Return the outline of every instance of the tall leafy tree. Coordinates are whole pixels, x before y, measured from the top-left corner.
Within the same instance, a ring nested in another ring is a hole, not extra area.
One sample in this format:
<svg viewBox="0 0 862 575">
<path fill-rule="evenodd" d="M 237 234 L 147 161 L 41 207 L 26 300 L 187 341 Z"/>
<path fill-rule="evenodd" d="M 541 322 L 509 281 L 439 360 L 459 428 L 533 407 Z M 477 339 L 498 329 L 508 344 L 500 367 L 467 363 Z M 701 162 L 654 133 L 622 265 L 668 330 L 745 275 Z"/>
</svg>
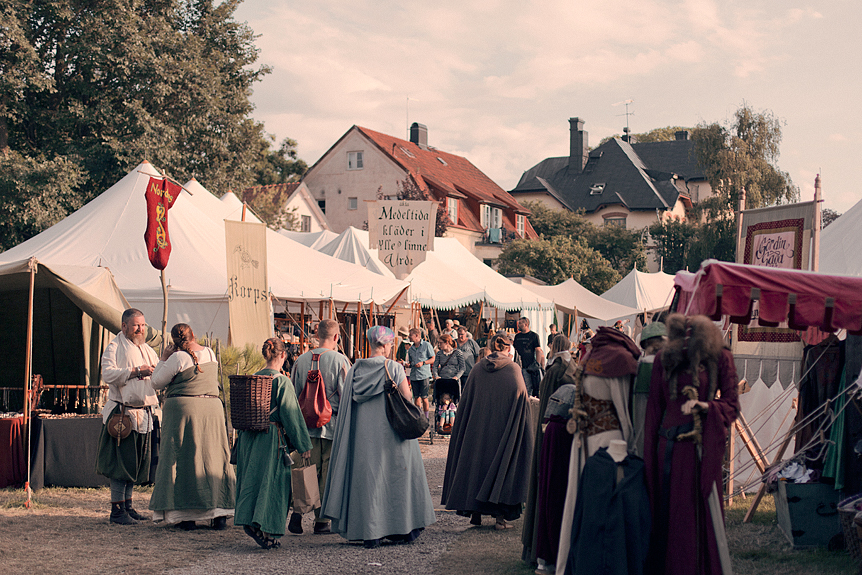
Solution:
<svg viewBox="0 0 862 575">
<path fill-rule="evenodd" d="M 51 224 L 113 184 L 142 160 L 147 160 L 181 181 L 194 176 L 211 191 L 219 193 L 252 185 L 270 147 L 262 125 L 250 118 L 252 107 L 249 98 L 253 84 L 270 70 L 265 66 L 255 66 L 258 54 L 251 28 L 232 19 L 240 0 L 225 0 L 217 4 L 211 0 L 48 0 L 37 2 L 6 0 L 2 8 L 3 23 L 0 27 L 0 125 L 0 147 L 4 152 L 0 174 L 0 213 L 11 216 L 0 222 L 0 247 L 6 248 Z M 27 188 L 34 200 L 22 203 L 17 191 Z M 34 181 L 44 186 L 38 189 L 29 188 Z M 47 207 L 41 215 L 34 211 Z"/>
<path fill-rule="evenodd" d="M 737 207 L 741 189 L 746 189 L 746 208 L 755 208 L 796 201 L 799 195 L 798 189 L 792 182 L 789 174 L 780 170 L 776 165 L 781 139 L 781 121 L 770 111 L 757 112 L 744 103 L 735 113 L 732 123 L 727 126 L 716 123 L 698 125 L 693 131 L 692 138 L 695 143 L 695 152 L 714 193 L 720 198 L 724 205 L 732 210 Z"/>
<path fill-rule="evenodd" d="M 543 238 L 537 240 L 519 239 L 507 244 L 497 260 L 499 272 L 503 274 L 527 274 L 552 285 L 556 285 L 571 277 L 588 289 L 598 294 L 608 290 L 621 279 L 620 275 L 600 253 L 588 246 L 585 239 L 559 235 L 547 239 Z"/>
</svg>

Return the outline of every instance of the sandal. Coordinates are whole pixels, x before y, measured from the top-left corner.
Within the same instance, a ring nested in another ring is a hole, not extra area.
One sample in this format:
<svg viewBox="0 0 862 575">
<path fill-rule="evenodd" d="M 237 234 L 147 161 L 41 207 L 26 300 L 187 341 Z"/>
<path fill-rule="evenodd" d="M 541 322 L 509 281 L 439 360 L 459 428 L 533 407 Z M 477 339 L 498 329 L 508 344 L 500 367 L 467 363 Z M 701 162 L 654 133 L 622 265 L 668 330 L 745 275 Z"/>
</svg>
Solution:
<svg viewBox="0 0 862 575">
<path fill-rule="evenodd" d="M 264 540 L 266 544 L 264 549 L 272 549 L 279 548 L 281 545 L 280 540 L 278 539 L 264 536 Z"/>
<path fill-rule="evenodd" d="M 497 530 L 502 530 L 509 529 L 514 527 L 512 524 L 508 523 L 502 518 L 497 518 L 495 526 L 496 531 Z"/>
<path fill-rule="evenodd" d="M 268 538 L 265 537 L 260 529 L 248 525 L 244 525 L 243 528 L 245 533 L 253 539 L 261 548 L 266 549 L 271 549 Z"/>
</svg>

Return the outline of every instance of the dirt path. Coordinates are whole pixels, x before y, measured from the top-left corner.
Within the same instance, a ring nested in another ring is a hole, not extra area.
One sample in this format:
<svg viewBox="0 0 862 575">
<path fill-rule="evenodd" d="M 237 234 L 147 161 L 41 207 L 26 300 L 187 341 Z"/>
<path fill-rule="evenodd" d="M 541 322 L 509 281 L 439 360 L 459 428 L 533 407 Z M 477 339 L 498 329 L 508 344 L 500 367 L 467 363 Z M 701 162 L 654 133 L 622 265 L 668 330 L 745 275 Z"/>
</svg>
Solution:
<svg viewBox="0 0 862 575">
<path fill-rule="evenodd" d="M 520 521 L 515 529 L 500 532 L 493 530 L 493 520 L 487 517 L 483 528 L 470 527 L 468 519 L 445 511 L 439 506 L 448 441 L 436 439 L 434 445 L 421 444 L 430 489 L 437 514 L 437 522 L 427 528 L 419 539 L 408 545 L 384 544 L 379 550 L 365 550 L 361 545 L 348 543 L 338 535 L 312 535 L 312 514 L 306 515 L 303 536 L 286 535 L 279 550 L 264 551 L 230 522 L 227 530 L 218 532 L 203 527 L 191 532 L 158 526 L 150 522 L 126 528 L 108 523 L 109 489 L 46 488 L 34 494 L 34 508 L 28 511 L 21 506 L 22 490 L 0 490 L 0 563 L 6 573 L 133 573 L 137 575 L 161 573 L 191 574 L 252 573 L 301 573 L 305 575 L 415 573 L 419 574 L 470 573 L 533 573 L 520 560 Z M 142 511 L 147 508 L 151 490 L 139 491 L 136 487 L 135 506 Z M 456 553 L 457 562 L 447 559 L 449 553 Z"/>
</svg>

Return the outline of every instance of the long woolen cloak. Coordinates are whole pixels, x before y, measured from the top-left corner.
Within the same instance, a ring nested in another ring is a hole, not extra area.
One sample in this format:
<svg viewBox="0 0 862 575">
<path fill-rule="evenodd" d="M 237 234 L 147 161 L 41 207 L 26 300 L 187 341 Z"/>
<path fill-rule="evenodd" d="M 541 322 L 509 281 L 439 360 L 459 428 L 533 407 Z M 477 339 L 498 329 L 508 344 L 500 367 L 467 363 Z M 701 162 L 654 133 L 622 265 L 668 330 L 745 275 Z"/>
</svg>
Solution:
<svg viewBox="0 0 862 575">
<path fill-rule="evenodd" d="M 530 414 L 529 397 L 520 369 L 507 354 L 497 352 L 490 355 L 475 365 L 465 385 L 450 442 L 443 488 L 442 502 L 447 508 L 465 515 L 475 512 L 499 516 L 510 521 L 520 516 L 521 504 L 526 500 L 534 438 L 534 431 Z"/>
</svg>

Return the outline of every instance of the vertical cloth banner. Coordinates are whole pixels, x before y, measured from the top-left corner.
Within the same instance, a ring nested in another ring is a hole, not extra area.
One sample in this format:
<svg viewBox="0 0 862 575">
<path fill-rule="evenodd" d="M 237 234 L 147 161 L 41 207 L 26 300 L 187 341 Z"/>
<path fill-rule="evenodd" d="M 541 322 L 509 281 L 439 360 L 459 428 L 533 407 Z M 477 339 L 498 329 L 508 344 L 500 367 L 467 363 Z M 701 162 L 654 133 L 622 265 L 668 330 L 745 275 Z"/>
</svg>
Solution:
<svg viewBox="0 0 862 575">
<path fill-rule="evenodd" d="M 168 230 L 167 212 L 173 205 L 178 198 L 182 188 L 178 185 L 163 178 L 150 177 L 145 193 L 147 209 L 147 225 L 144 235 L 149 260 L 155 269 L 163 270 L 167 265 L 171 251 L 171 245 Z"/>
<path fill-rule="evenodd" d="M 785 269 L 808 269 L 810 243 L 814 222 L 814 202 L 797 203 L 743 211 L 741 225 L 742 246 L 737 256 L 737 263 Z M 774 328 L 758 326 L 758 302 L 754 303 L 751 323 L 736 326 L 736 335 L 732 343 L 732 350 L 739 366 L 743 359 L 746 363 L 745 373 L 739 373 L 739 377 L 745 377 L 755 384 L 759 375 L 769 387 L 777 378 L 785 388 L 798 377 L 798 370 L 802 352 L 802 343 L 797 331 L 787 328 L 786 323 Z"/>
<path fill-rule="evenodd" d="M 266 224 L 225 220 L 226 258 L 228 282 L 227 291 L 229 303 L 230 338 L 232 345 L 242 347 L 249 343 L 257 348 L 266 340 L 274 334 L 271 319 L 271 304 L 267 273 Z"/>
<path fill-rule="evenodd" d="M 412 270 L 426 259 L 427 252 L 432 249 L 437 203 L 428 201 L 383 200 L 368 202 L 368 222 L 370 249 L 378 249 L 378 257 L 398 279 L 404 279 Z"/>
</svg>

